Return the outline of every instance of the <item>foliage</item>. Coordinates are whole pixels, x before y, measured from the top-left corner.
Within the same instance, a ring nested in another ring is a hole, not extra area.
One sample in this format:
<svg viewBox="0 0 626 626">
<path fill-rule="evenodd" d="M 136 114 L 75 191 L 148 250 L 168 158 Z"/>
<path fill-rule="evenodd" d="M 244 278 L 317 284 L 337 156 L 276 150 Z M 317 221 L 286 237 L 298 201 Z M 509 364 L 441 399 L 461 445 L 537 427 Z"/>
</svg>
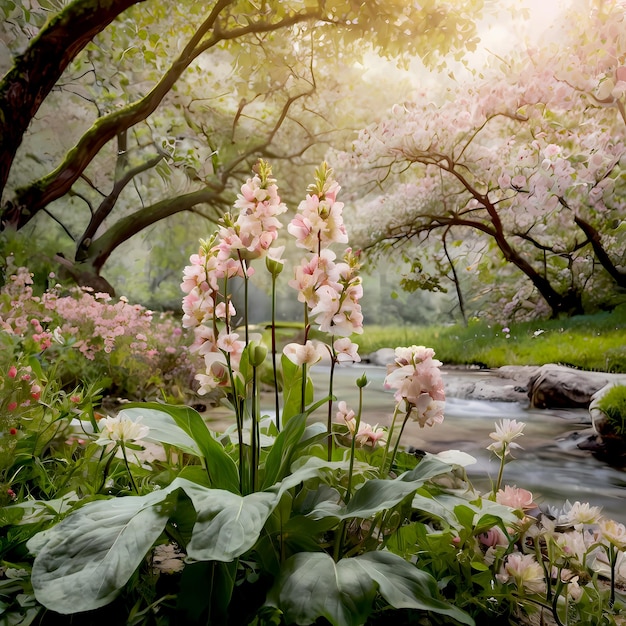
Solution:
<svg viewBox="0 0 626 626">
<path fill-rule="evenodd" d="M 0 290 L 0 316 L 2 353 L 0 364 L 8 369 L 16 359 L 36 357 L 44 370 L 67 390 L 85 382 L 99 385 L 108 394 L 134 399 L 152 399 L 166 397 L 171 403 L 184 401 L 183 390 L 192 387 L 195 366 L 186 341 L 174 316 L 166 313 L 157 314 L 141 306 L 130 304 L 124 296 L 115 302 L 107 293 L 94 293 L 89 288 L 64 290 L 51 273 L 48 279 L 53 284 L 39 295 L 35 295 L 32 274 L 24 267 L 15 267 L 11 256 L 7 260 L 7 282 Z"/>
<path fill-rule="evenodd" d="M 626 438 L 626 385 L 615 385 L 608 390 L 606 394 L 602 396 L 598 403 L 597 407 L 606 415 L 610 430 L 621 436 L 622 438 Z"/>
<path fill-rule="evenodd" d="M 211 285 L 215 273 L 241 270 L 241 280 L 253 278 L 254 261 L 262 258 L 274 278 L 282 274 L 282 261 L 272 246 L 281 205 L 267 167 L 263 164 L 243 187 L 237 203 L 242 212 L 202 245 L 184 274 L 186 325 L 193 328 L 206 362 L 197 379 L 207 388 L 217 384 L 232 412 L 233 426 L 222 433 L 211 432 L 201 415 L 191 408 L 151 402 L 128 404 L 114 417 L 100 417 L 81 401 L 54 392 L 56 381 L 45 379 L 35 360 L 13 364 L 2 377 L 3 394 L 31 401 L 14 414 L 3 406 L 3 425 L 25 453 L 5 456 L 11 503 L 1 509 L 3 575 L 0 579 L 1 614 L 9 623 L 57 624 L 59 619 L 140 624 L 309 624 L 321 621 L 349 626 L 410 615 L 428 624 L 475 624 L 515 618 L 538 610 L 549 612 L 558 624 L 617 624 L 626 606 L 616 584 L 624 577 L 625 526 L 601 517 L 599 509 L 577 502 L 560 511 L 537 509 L 530 492 L 502 483 L 503 470 L 523 433 L 524 424 L 505 419 L 496 425 L 489 448 L 501 462 L 491 492 L 481 494 L 468 481 L 463 468 L 475 460 L 460 451 L 418 457 L 399 446 L 408 419 L 430 427 L 443 419 L 442 381 L 433 351 L 420 345 L 397 349 L 385 381 L 396 402 L 393 424 L 386 430 L 360 422 L 367 378 L 357 380 L 361 400 L 355 412 L 339 401 L 336 421 L 309 420 L 318 409 L 335 404 L 332 395 L 313 404 L 308 372 L 320 355 L 305 334 L 302 342 L 285 345 L 279 368 L 271 349 L 230 318 L 229 285 Z M 329 245 L 345 242 L 336 187 L 327 168 L 321 167 L 289 230 L 307 250 L 300 269 L 318 267 L 313 285 L 296 271 L 293 286 L 304 301 L 308 328 L 316 325 L 332 363 L 359 357 L 348 342 L 352 330 L 359 331 L 357 266 L 335 261 Z M 274 415 L 262 413 L 257 369 L 267 361 L 280 382 L 280 402 Z M 9 464 L 33 460 L 39 471 L 32 474 Z M 240 347 L 233 335 L 236 329 L 247 337 Z M 265 221 L 265 231 L 254 229 L 250 220 Z M 53 423 L 61 438 L 44 435 Z M 94 393 L 81 390 L 81 398 L 96 400 Z M 306 219 L 316 232 L 309 241 Z M 209 298 L 193 305 L 200 292 Z"/>
<path fill-rule="evenodd" d="M 300 178 L 297 167 L 317 159 L 333 137 L 338 143 L 359 117 L 365 123 L 369 109 L 366 100 L 382 90 L 363 89 L 363 99 L 344 87 L 362 83 L 357 63 L 366 51 L 390 58 L 418 54 L 432 67 L 443 66 L 446 53 L 460 57 L 477 43 L 475 20 L 481 16 L 484 1 L 440 2 L 434 5 L 399 0 L 362 3 L 297 0 L 259 7 L 244 0 L 211 2 L 202 6 L 189 0 L 182 2 L 76 0 L 66 5 L 32 0 L 2 5 L 4 36 L 14 63 L 0 83 L 0 132 L 4 139 L 0 153 L 1 227 L 55 229 L 72 250 L 65 267 L 81 285 L 95 281 L 110 256 L 120 245 L 163 220 L 183 212 L 194 212 L 215 223 L 230 204 L 241 179 L 259 156 L 271 152 L 291 178 Z M 364 102 L 357 116 L 354 104 Z M 350 109 L 349 122 L 342 112 Z"/>
<path fill-rule="evenodd" d="M 542 41 L 541 49 L 528 49 L 477 76 L 475 82 L 457 83 L 447 96 L 434 103 L 424 92 L 361 131 L 351 150 L 339 155 L 347 172 L 354 171 L 353 187 L 364 190 L 360 199 L 352 202 L 352 214 L 359 243 L 398 258 L 399 247 L 411 241 L 418 268 L 441 264 L 439 275 L 456 288 L 461 308 L 471 299 L 494 304 L 502 324 L 547 314 L 556 317 L 611 308 L 623 301 L 626 278 L 624 267 L 624 189 L 626 157 L 625 66 L 624 12 L 622 3 L 590 0 L 574 7 L 562 21 L 564 32 Z M 420 271 L 419 280 L 407 282 L 411 288 L 423 282 L 430 289 L 435 279 Z"/>
</svg>

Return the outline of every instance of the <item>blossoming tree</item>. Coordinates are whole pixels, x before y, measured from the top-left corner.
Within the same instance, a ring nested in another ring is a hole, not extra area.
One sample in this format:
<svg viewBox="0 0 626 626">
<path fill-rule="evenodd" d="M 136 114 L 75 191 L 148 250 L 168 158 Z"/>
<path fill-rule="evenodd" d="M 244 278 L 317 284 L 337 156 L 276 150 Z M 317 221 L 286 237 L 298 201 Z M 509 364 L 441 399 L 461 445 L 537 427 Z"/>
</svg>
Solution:
<svg viewBox="0 0 626 626">
<path fill-rule="evenodd" d="M 482 241 L 483 250 L 475 256 L 475 266 L 490 257 L 513 266 L 501 304 L 505 315 L 512 315 L 518 308 L 555 315 L 580 313 L 596 306 L 615 306 L 620 289 L 626 288 L 624 200 L 624 169 L 626 165 L 626 41 L 623 2 L 587 3 L 588 19 L 568 19 L 565 37 L 508 62 L 475 84 L 460 84 L 445 102 L 435 105 L 424 92 L 418 100 L 394 107 L 389 116 L 361 131 L 346 161 L 387 186 L 383 195 L 379 194 L 355 208 L 355 224 L 361 225 L 360 239 L 370 248 L 390 248 L 407 241 L 438 237 L 444 248 L 448 242 Z M 533 289 L 520 288 L 520 274 Z"/>
<path fill-rule="evenodd" d="M 0 83 L 0 190 L 3 194 L 0 227 L 22 229 L 34 219 L 52 219 L 71 240 L 75 252 L 64 264 L 78 276 L 83 269 L 97 275 L 114 249 L 144 229 L 181 211 L 199 212 L 217 222 L 245 173 L 260 155 L 293 159 L 320 141 L 327 141 L 332 126 L 321 112 L 334 109 L 328 100 L 340 92 L 339 80 L 322 81 L 326 66 L 334 59 L 342 62 L 370 46 L 391 57 L 404 53 L 419 54 L 435 64 L 442 60 L 438 53 L 461 52 L 475 41 L 474 15 L 483 2 L 467 0 L 460 11 L 455 3 L 438 3 L 435 8 L 402 1 L 364 3 L 301 1 L 255 4 L 230 0 L 211 2 L 205 7 L 192 2 L 171 3 L 75 0 L 47 22 L 48 9 L 30 1 L 30 12 L 14 2 L 3 7 L 7 40 L 15 61 Z M 36 137 L 52 134 L 59 119 L 63 120 L 52 149 L 38 147 Z M 310 101 L 320 81 L 324 82 L 325 106 Z M 451 35 L 464 33 L 462 42 Z"/>
</svg>

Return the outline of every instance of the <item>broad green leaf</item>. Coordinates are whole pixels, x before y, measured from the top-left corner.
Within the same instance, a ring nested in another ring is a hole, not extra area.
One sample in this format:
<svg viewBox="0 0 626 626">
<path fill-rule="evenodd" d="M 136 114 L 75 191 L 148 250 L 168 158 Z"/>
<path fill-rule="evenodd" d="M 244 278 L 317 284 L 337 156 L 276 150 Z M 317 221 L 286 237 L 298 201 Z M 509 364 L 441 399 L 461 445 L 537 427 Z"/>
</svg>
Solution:
<svg viewBox="0 0 626 626">
<path fill-rule="evenodd" d="M 304 403 L 302 403 L 302 368 L 294 364 L 283 354 L 281 360 L 283 387 L 283 399 L 282 422 L 283 428 L 292 417 L 301 413 L 303 404 L 305 406 L 311 403 L 313 399 L 313 386 L 312 382 L 308 376 L 306 382 Z"/>
<path fill-rule="evenodd" d="M 319 432 L 318 428 L 306 428 L 307 417 L 330 399 L 324 398 L 313 405 L 304 412 L 292 417 L 285 425 L 283 429 L 276 438 L 269 452 L 265 462 L 265 473 L 263 481 L 263 488 L 267 488 L 285 477 L 289 472 L 297 452 L 301 452 L 300 445 L 305 439 L 305 433 L 316 439 Z M 318 424 L 321 428 L 325 430 L 323 426 Z"/>
<path fill-rule="evenodd" d="M 319 519 L 326 516 L 331 515 L 341 520 L 351 518 L 368 518 L 384 510 L 389 509 L 398 504 L 405 498 L 414 493 L 423 485 L 426 480 L 432 477 L 449 471 L 451 467 L 432 457 L 426 457 L 417 467 L 393 480 L 383 479 L 374 479 L 366 481 L 354 494 L 347 506 L 338 511 L 329 510 L 325 507 L 319 507 L 310 512 L 310 517 Z"/>
<path fill-rule="evenodd" d="M 269 605 L 276 606 L 283 611 L 286 623 L 311 624 L 321 617 L 325 618 L 335 626 L 357 626 L 364 624 L 371 611 L 372 604 L 376 594 L 376 585 L 363 568 L 354 566 L 353 559 L 343 559 L 337 563 L 326 553 L 309 553 L 303 552 L 295 555 L 286 561 L 282 569 L 279 579 L 268 600 Z"/>
<path fill-rule="evenodd" d="M 413 609 L 430 611 L 449 616 L 464 624 L 473 625 L 474 621 L 469 615 L 440 598 L 436 580 L 429 574 L 395 554 L 383 551 L 376 551 L 363 554 L 350 560 L 354 566 L 361 567 L 365 575 L 369 576 L 377 584 L 379 592 L 392 607 L 399 609 Z"/>
<path fill-rule="evenodd" d="M 96 609 L 110 603 L 119 593 L 164 529 L 175 499 L 170 495 L 176 488 L 173 483 L 169 488 L 142 496 L 131 496 L 91 502 L 73 512 L 57 524 L 33 537 L 26 546 L 35 556 L 32 572 L 32 583 L 37 600 L 47 608 L 62 614 L 67 614 Z M 164 505 L 169 498 L 169 505 Z"/>
<path fill-rule="evenodd" d="M 295 448 L 300 441 L 305 431 L 307 415 L 306 412 L 295 416 L 287 422 L 283 429 L 276 438 L 265 461 L 263 487 L 266 488 L 272 485 L 286 475 L 291 465 Z"/>
<path fill-rule="evenodd" d="M 279 494 L 267 492 L 258 492 L 243 496 L 225 490 L 215 489 L 207 489 L 192 483 L 183 484 L 183 489 L 192 501 L 197 513 L 197 518 L 191 540 L 187 547 L 188 556 L 191 560 L 200 561 L 213 560 L 223 562 L 231 561 L 254 546 L 270 514 L 280 499 Z"/>
<path fill-rule="evenodd" d="M 134 420 L 140 417 L 142 418 L 141 423 L 149 427 L 150 431 L 146 440 L 171 445 L 176 447 L 186 453 L 201 458 L 202 454 L 197 444 L 176 422 L 169 412 L 159 410 L 135 407 L 133 408 L 126 408 L 118 412 L 120 416 L 125 415 Z"/>
<path fill-rule="evenodd" d="M 198 412 L 186 406 L 160 404 L 155 402 L 146 403 L 130 403 L 125 407 L 134 409 L 162 411 L 169 414 L 180 428 L 190 437 L 194 440 L 204 460 L 213 486 L 219 489 L 225 489 L 234 493 L 239 492 L 239 477 L 237 467 L 234 461 L 226 452 L 223 446 L 213 435 Z"/>
</svg>

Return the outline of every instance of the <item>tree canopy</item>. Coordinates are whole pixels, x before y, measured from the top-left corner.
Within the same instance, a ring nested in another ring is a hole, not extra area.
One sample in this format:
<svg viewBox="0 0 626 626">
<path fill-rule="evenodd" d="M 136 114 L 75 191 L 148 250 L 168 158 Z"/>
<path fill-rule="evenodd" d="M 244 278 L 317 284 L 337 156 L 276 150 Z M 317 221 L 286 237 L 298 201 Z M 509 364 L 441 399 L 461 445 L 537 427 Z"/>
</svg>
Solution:
<svg viewBox="0 0 626 626">
<path fill-rule="evenodd" d="M 444 273 L 455 282 L 462 305 L 461 274 L 475 273 L 475 284 L 489 285 L 490 296 L 499 295 L 498 313 L 502 317 L 543 313 L 555 316 L 614 306 L 623 300 L 626 289 L 626 114 L 626 33 L 623 3 L 591 1 L 574 8 L 551 43 L 545 39 L 541 48 L 525 50 L 469 83 L 459 83 L 443 102 L 435 102 L 427 95 L 395 107 L 389 116 L 363 130 L 342 161 L 362 178 L 376 181 L 368 196 L 354 203 L 353 223 L 360 228 L 361 243 L 369 249 L 396 253 L 398 247 L 420 242 L 415 252 L 413 283 L 425 285 L 429 279 L 424 270 L 428 242 L 436 242 Z"/>
<path fill-rule="evenodd" d="M 22 230 L 36 221 L 52 221 L 73 245 L 72 258 L 60 259 L 77 278 L 89 283 L 120 244 L 155 223 L 180 212 L 194 212 L 215 222 L 229 205 L 235 188 L 258 157 L 301 163 L 317 145 L 326 149 L 331 134 L 337 130 L 335 112 L 344 95 L 339 68 L 345 69 L 348 80 L 364 49 L 390 57 L 419 54 L 430 67 L 441 66 L 447 53 L 459 56 L 476 45 L 476 19 L 482 9 L 482 0 L 429 3 L 382 0 L 367 2 L 300 0 L 279 3 L 220 0 L 204 3 L 145 0 L 75 0 L 65 5 L 40 1 L 26 5 L 11 1 L 5 5 L 5 38 L 13 55 L 12 64 L 0 82 L 0 152 L 1 228 Z"/>
</svg>

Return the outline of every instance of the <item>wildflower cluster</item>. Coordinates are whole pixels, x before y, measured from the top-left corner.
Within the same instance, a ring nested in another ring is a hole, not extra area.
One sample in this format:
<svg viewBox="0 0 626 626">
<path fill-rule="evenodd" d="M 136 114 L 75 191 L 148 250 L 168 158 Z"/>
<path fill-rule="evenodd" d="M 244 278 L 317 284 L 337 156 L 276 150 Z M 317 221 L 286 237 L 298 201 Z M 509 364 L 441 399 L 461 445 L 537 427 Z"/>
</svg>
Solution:
<svg viewBox="0 0 626 626">
<path fill-rule="evenodd" d="M 413 346 L 405 348 L 396 348 L 394 362 L 388 365 L 385 383 L 386 388 L 395 390 L 394 397 L 397 403 L 404 401 L 407 407 L 407 415 L 411 415 L 423 427 L 442 422 L 445 402 L 444 386 L 440 371 L 441 362 L 434 358 L 434 350 L 421 346 Z"/>
<path fill-rule="evenodd" d="M 199 252 L 190 258 L 191 264 L 185 268 L 181 288 L 186 295 L 183 299 L 183 327 L 194 330 L 194 341 L 190 350 L 204 357 L 205 367 L 196 377 L 200 384 L 199 394 L 205 394 L 218 387 L 229 387 L 237 373 L 244 348 L 250 339 L 244 312 L 244 336 L 238 331 L 237 314 L 229 293 L 229 281 L 237 279 L 247 282 L 254 274 L 253 260 L 266 258 L 266 267 L 274 278 L 282 271 L 283 261 L 281 257 L 284 247 L 272 247 L 282 226 L 278 217 L 286 211 L 286 205 L 281 200 L 269 165 L 261 160 L 255 168 L 255 175 L 243 185 L 234 206 L 241 210 L 235 220 L 227 214 L 220 229 L 209 240 L 202 241 Z M 310 251 L 313 256 L 302 260 L 289 284 L 298 291 L 298 300 L 306 305 L 304 342 L 287 344 L 283 350 L 284 355 L 297 366 L 315 364 L 324 357 L 323 348 L 308 339 L 309 317 L 316 322 L 320 330 L 334 337 L 328 350 L 336 362 L 358 361 L 357 345 L 350 341 L 350 334 L 362 332 L 362 316 L 359 302 L 362 292 L 357 256 L 348 247 L 341 262 L 336 262 L 336 254 L 329 248 L 331 244 L 348 242 L 341 214 L 342 203 L 335 201 L 340 186 L 332 179 L 332 171 L 324 163 L 316 172 L 316 182 L 312 185 L 295 218 L 288 224 L 288 230 L 296 239 L 296 244 Z"/>
<path fill-rule="evenodd" d="M 156 314 L 140 305 L 132 304 L 123 296 L 116 301 L 107 293 L 94 293 L 90 288 L 72 288 L 66 291 L 59 283 L 38 296 L 34 293 L 32 276 L 26 267 L 14 267 L 10 257 L 7 261 L 9 276 L 7 282 L 0 291 L 0 343 L 3 347 L 5 359 L 0 359 L 0 365 L 9 365 L 12 355 L 37 355 L 43 363 L 55 368 L 57 374 L 69 387 L 85 380 L 94 380 L 117 374 L 115 384 L 110 391 L 137 397 L 156 396 L 159 388 L 178 386 L 188 388 L 193 380 L 193 365 L 179 324 L 171 314 Z"/>
</svg>

